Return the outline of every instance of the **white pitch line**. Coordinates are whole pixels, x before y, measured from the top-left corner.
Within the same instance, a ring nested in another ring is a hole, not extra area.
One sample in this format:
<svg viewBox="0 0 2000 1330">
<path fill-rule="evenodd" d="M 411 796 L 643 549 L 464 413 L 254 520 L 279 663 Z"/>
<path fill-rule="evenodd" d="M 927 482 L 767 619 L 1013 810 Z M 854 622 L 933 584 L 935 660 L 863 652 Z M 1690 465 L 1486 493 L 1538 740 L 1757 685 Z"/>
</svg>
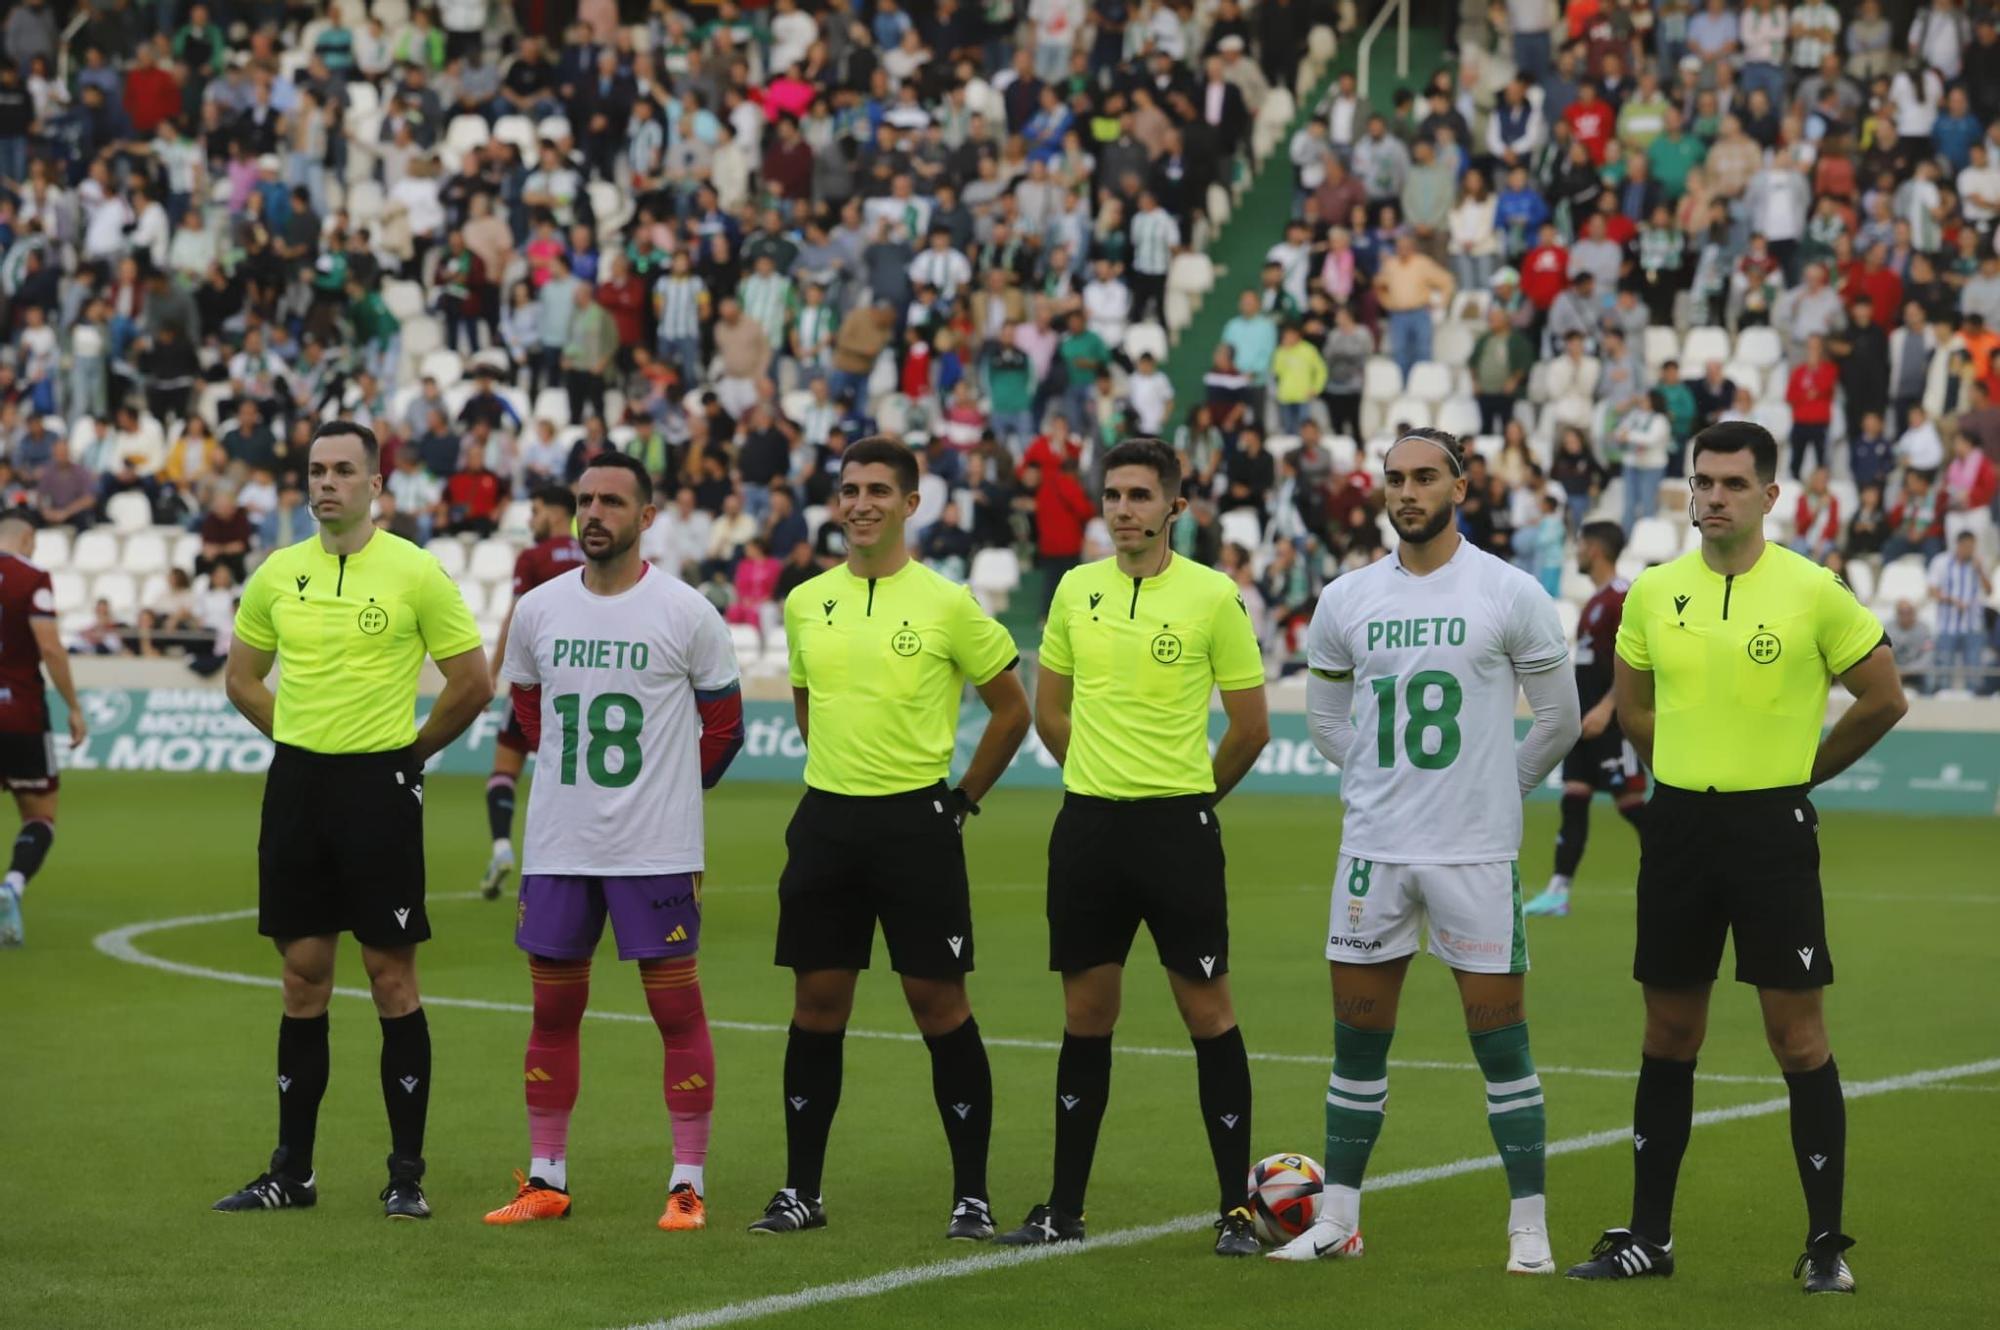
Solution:
<svg viewBox="0 0 2000 1330">
<path fill-rule="evenodd" d="M 978 1255 L 894 1269 L 860 1279 L 806 1288 L 793 1293 L 773 1295 L 631 1326 L 623 1330 L 701 1330 L 877 1296 L 908 1287 L 1051 1259 L 1072 1257 L 1141 1243 L 1210 1226 L 1214 1216 L 1203 1213 L 1091 1237 L 1087 1242 L 982 1252 Z M 1848 1084 L 1844 1095 L 1849 1100 L 1912 1089 L 1941 1088 L 1944 1082 L 2000 1071 L 2000 1058 Z M 1413 1186 L 1500 1167 L 1497 1155 L 1485 1154 L 1432 1166 L 1399 1171 L 1368 1180 L 1367 1192 Z M 1789 1096 L 1697 1112 L 1692 1125 L 1703 1126 L 1769 1115 L 1788 1110 Z M 1617 1128 L 1549 1142 L 1546 1153 L 1551 1156 L 1585 1151 L 1630 1140 L 1630 1128 Z"/>
<path fill-rule="evenodd" d="M 258 911 L 254 908 L 133 923 L 104 932 L 93 939 L 93 948 L 112 959 L 177 975 L 251 987 L 282 988 L 280 977 L 249 974 L 165 959 L 139 950 L 134 940 L 150 934 L 179 928 L 255 919 Z M 422 1001 L 428 1006 L 510 1014 L 533 1014 L 531 1004 L 425 994 Z M 1062 1044 L 1051 1040 L 983 1035 L 986 1047 L 1058 1053 Z M 1636 1070 L 1556 1066 L 1538 1067 L 1539 1074 L 1633 1080 Z M 1250 1051 L 1252 1062 L 1330 1066 L 1330 1053 L 1304 1054 Z M 709 1018 L 711 1029 L 763 1034 L 787 1034 L 790 1028 L 784 1024 Z M 1399 1070 L 1474 1072 L 1477 1064 L 1433 1060 L 1391 1059 L 1388 1066 Z M 1192 1059 L 1192 1048 L 1115 1045 L 1115 1052 L 1128 1056 Z M 899 1042 L 921 1042 L 921 1035 L 913 1031 L 884 1031 L 850 1027 L 848 1037 Z M 1776 1084 L 1776 1077 L 1701 1073 L 1699 1080 L 1717 1084 Z M 589 1008 L 584 1015 L 598 1020 L 652 1024 L 651 1015 Z M 365 988 L 335 987 L 334 996 L 372 1000 L 372 994 Z M 432 901 L 474 899 L 477 892 L 431 896 Z"/>
</svg>

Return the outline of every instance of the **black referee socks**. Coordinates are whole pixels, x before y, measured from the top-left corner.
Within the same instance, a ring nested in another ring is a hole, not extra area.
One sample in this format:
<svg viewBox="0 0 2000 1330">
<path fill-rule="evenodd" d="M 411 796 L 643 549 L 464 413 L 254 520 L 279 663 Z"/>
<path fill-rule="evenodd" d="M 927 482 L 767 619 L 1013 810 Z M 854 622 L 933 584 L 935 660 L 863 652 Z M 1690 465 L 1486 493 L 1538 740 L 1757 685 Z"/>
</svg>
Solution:
<svg viewBox="0 0 2000 1330">
<path fill-rule="evenodd" d="M 381 1084 L 391 1132 L 393 1154 L 408 1160 L 422 1159 L 431 1075 L 431 1044 L 425 1011 L 421 1007 L 400 1018 L 379 1018 L 383 1037 L 380 1062 Z"/>
<path fill-rule="evenodd" d="M 278 1145 L 284 1156 L 282 1171 L 294 1180 L 303 1181 L 312 1175 L 318 1111 L 329 1080 L 329 1017 L 325 1012 L 313 1018 L 281 1017 L 278 1045 L 277 1083 L 280 1092 Z"/>
<path fill-rule="evenodd" d="M 1193 1039 L 1199 1086 L 1199 1101 L 1219 1185 L 1219 1212 L 1224 1214 L 1246 1203 L 1250 1156 L 1252 1085 L 1246 1050 L 1239 1028 L 1232 1026 L 1228 1031 L 1208 1039 Z"/>
<path fill-rule="evenodd" d="M 958 1028 L 942 1036 L 924 1036 L 931 1057 L 933 1090 L 953 1161 L 954 1199 L 967 1198 L 987 1199 L 987 1165 L 992 1117 L 993 1090 L 989 1063 L 976 1021 L 970 1015 Z"/>
<path fill-rule="evenodd" d="M 1560 876 L 1573 879 L 1581 862 L 1587 842 L 1592 795 L 1565 794 L 1561 797 L 1559 829 L 1555 850 L 1554 873 Z"/>
<path fill-rule="evenodd" d="M 42 865 L 53 844 L 55 832 L 53 824 L 45 819 L 31 818 L 22 823 L 13 847 L 9 871 L 20 875 L 24 883 L 33 878 Z"/>
<path fill-rule="evenodd" d="M 818 1199 L 822 1193 L 822 1177 L 829 1133 L 842 1090 L 844 1031 L 818 1032 L 805 1030 L 793 1023 L 790 1027 L 783 1072 L 783 1090 L 786 1102 L 787 1168 L 786 1186 L 801 1198 Z"/>
<path fill-rule="evenodd" d="M 1790 1099 L 1790 1129 L 1797 1165 L 1806 1200 L 1809 1220 L 1808 1238 L 1841 1232 L 1844 1183 L 1845 1109 L 1838 1069 L 1831 1056 L 1821 1067 L 1809 1072 L 1785 1073 Z"/>
<path fill-rule="evenodd" d="M 1630 1230 L 1645 1240 L 1664 1247 L 1671 1239 L 1673 1206 L 1679 1168 L 1691 1133 L 1694 1096 L 1694 1060 L 1684 1062 L 1646 1056 L 1642 1063 L 1635 1099 L 1633 1126 L 1634 1192 Z"/>
<path fill-rule="evenodd" d="M 1112 1063 L 1112 1036 L 1080 1036 L 1065 1032 L 1057 1066 L 1054 1180 L 1049 1205 L 1066 1216 L 1081 1217 L 1084 1212 L 1084 1199 L 1100 1128 L 1107 1105 Z"/>
</svg>

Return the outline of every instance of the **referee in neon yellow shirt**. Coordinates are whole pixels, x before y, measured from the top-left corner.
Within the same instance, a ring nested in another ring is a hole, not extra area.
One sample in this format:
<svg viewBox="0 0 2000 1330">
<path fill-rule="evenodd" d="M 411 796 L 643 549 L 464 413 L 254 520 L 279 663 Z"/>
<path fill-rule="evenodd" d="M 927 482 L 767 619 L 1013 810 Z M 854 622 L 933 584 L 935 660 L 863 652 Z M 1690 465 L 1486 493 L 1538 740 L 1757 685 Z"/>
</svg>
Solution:
<svg viewBox="0 0 2000 1330">
<path fill-rule="evenodd" d="M 1062 974 L 1066 1027 L 1057 1066 L 1054 1180 L 1049 1199 L 1000 1240 L 1012 1246 L 1083 1240 L 1085 1189 L 1109 1092 L 1113 1030 L 1121 1005 L 1123 968 L 1140 923 L 1148 926 L 1195 1049 L 1200 1103 L 1221 1194 L 1216 1254 L 1241 1257 L 1259 1250 L 1246 1197 L 1251 1121 L 1251 1080 L 1228 984 L 1228 929 L 1223 846 L 1215 806 L 1247 773 L 1269 738 L 1262 659 L 1247 609 L 1228 575 L 1172 554 L 1167 532 L 1184 506 L 1178 458 L 1157 439 L 1128 439 L 1103 458 L 1101 500 L 1116 555 L 1069 571 L 1054 594 L 1041 651 L 1036 698 L 1037 729 L 1048 752 L 1062 765 L 1066 794 L 1049 843 L 1050 968 Z M 1208 745 L 1210 698 L 1219 689 L 1229 725 L 1212 758 Z"/>
<path fill-rule="evenodd" d="M 1890 641 L 1837 575 L 1764 538 L 1763 522 L 1777 500 L 1777 444 L 1763 426 L 1737 420 L 1708 427 L 1691 442 L 1690 516 L 1702 534 L 1697 548 L 1633 581 L 1616 641 L 1615 694 L 1619 724 L 1657 781 L 1642 829 L 1634 976 L 1645 988 L 1646 1024 L 1634 1115 L 1634 1196 L 1630 1226 L 1606 1231 L 1589 1260 L 1568 1271 L 1572 1278 L 1609 1279 L 1670 1275 L 1674 1268 L 1671 1215 L 1678 1170 L 1692 1126 L 1695 1058 L 1702 1044 L 1725 936 L 1734 933 L 1737 980 L 1757 988 L 1767 1039 L 1789 1086 L 1792 1142 L 1808 1210 L 1806 1251 L 1795 1267 L 1808 1293 L 1852 1293 L 1841 1215 L 1845 1149 L 1844 1102 L 1823 1019 L 1822 989 L 1833 980 L 1819 877 L 1818 816 L 1808 792 L 1864 755 L 1907 711 Z M 1828 693 L 1837 677 L 1855 700 L 1822 738 Z"/>
<path fill-rule="evenodd" d="M 431 1075 L 431 1045 L 416 979 L 416 945 L 431 934 L 425 912 L 422 795 L 423 763 L 459 735 L 492 697 L 480 633 L 457 587 L 429 552 L 371 525 L 370 508 L 381 487 L 379 449 L 372 431 L 351 421 L 321 424 L 309 448 L 308 491 L 320 529 L 312 538 L 271 553 L 244 586 L 224 677 L 231 702 L 277 745 L 264 792 L 259 847 L 259 932 L 274 939 L 283 961 L 283 1015 L 278 1041 L 279 1137 L 269 1170 L 213 1206 L 225 1212 L 310 1207 L 317 1199 L 313 1154 L 318 1107 L 328 1081 L 328 1009 L 339 933 L 352 932 L 360 946 L 382 1030 L 381 1082 L 393 1141 L 383 1205 L 389 1218 L 427 1219 L 422 1151 Z M 436 660 L 446 683 L 420 733 L 414 722 L 419 675 L 426 653 Z M 264 681 L 277 661 L 283 664 L 275 697 Z"/>
<path fill-rule="evenodd" d="M 919 503 L 917 460 L 903 444 L 876 436 L 854 442 L 842 455 L 834 501 L 849 550 L 845 562 L 793 588 L 784 609 L 796 719 L 807 746 L 806 791 L 786 831 L 775 962 L 794 971 L 795 999 L 783 1070 L 787 1179 L 750 1231 L 777 1236 L 826 1226 L 821 1187 L 828 1137 L 841 1092 L 844 1036 L 861 970 L 869 967 L 878 918 L 893 969 L 930 1055 L 934 1098 L 952 1158 L 954 1201 L 945 1237 L 978 1242 L 993 1236 L 986 1176 L 992 1117 L 992 1075 L 965 985 L 975 957 L 962 827 L 1017 752 L 1031 721 L 1012 636 L 961 586 L 911 557 L 904 528 Z M 948 786 L 963 690 L 970 682 L 991 714 L 958 786 Z"/>
</svg>

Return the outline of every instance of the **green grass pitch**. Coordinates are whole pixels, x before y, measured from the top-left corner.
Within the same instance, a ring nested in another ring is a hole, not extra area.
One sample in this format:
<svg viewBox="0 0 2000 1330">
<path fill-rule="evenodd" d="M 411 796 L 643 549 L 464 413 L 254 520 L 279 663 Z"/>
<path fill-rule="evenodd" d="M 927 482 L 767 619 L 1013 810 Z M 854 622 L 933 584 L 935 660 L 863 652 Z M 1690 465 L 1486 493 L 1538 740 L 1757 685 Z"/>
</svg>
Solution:
<svg viewBox="0 0 2000 1330">
<path fill-rule="evenodd" d="M 316 1211 L 216 1216 L 208 1203 L 260 1170 L 273 1140 L 275 990 L 131 965 L 92 946 L 123 925 L 255 906 L 256 779 L 87 774 L 65 782 L 60 842 L 27 899 L 28 947 L 0 956 L 0 1128 L 9 1201 L 0 1220 L 0 1326 L 579 1327 L 718 1323 L 714 1309 L 987 1253 L 941 1241 L 950 1177 L 920 1044 L 852 1037 L 826 1182 L 830 1229 L 787 1239 L 753 1239 L 742 1230 L 783 1177 L 780 1067 L 791 980 L 770 965 L 783 827 L 795 789 L 726 785 L 712 797 L 703 976 L 711 1018 L 774 1029 L 718 1028 L 719 1087 L 705 1234 L 656 1231 L 670 1159 L 657 1036 L 644 1019 L 588 1021 L 569 1172 L 578 1207 L 570 1222 L 494 1231 L 479 1223 L 525 1161 L 521 1012 L 444 1005 L 447 997 L 519 1005 L 530 995 L 509 904 L 469 900 L 487 845 L 479 780 L 435 778 L 427 810 L 435 938 L 421 956 L 437 1058 L 428 1150 L 434 1221 L 390 1226 L 378 1214 L 386 1141 L 375 1063 L 380 1038 L 365 1000 L 335 999 L 332 1085 L 322 1114 Z M 1304 1268 L 1213 1259 L 1205 1226 L 942 1278 L 888 1279 L 808 1314 L 873 1326 L 1134 1326 L 1343 1320 L 1361 1326 L 1991 1325 L 1988 1279 L 1960 1251 L 1990 1229 L 2000 1157 L 1991 1140 L 2000 1102 L 1994 822 L 1830 814 L 1822 838 L 1838 984 L 1828 995 L 1834 1046 L 1848 1086 L 1989 1062 L 1923 1086 L 1887 1088 L 1851 1103 L 1848 1217 L 1861 1293 L 1854 1301 L 1805 1300 L 1789 1277 L 1805 1225 L 1782 1110 L 1698 1126 L 1681 1183 L 1675 1279 L 1614 1288 L 1504 1277 L 1504 1183 L 1494 1167 L 1431 1178 L 1411 1171 L 1491 1156 L 1480 1089 L 1443 967 L 1417 962 L 1395 1045 L 1393 1070 L 1389 1121 L 1371 1171 L 1407 1179 L 1365 1200 L 1366 1260 Z M 1322 939 L 1338 808 L 1302 798 L 1237 797 L 1221 807 L 1231 865 L 1233 984 L 1245 1034 L 1256 1061 L 1255 1151 L 1319 1151 L 1330 1022 Z M 996 1075 L 993 1197 L 999 1219 L 1014 1224 L 1049 1183 L 1053 1051 L 1004 1044 L 1059 1036 L 1060 990 L 1046 970 L 1041 878 L 1054 793 L 1000 791 L 967 830 L 981 961 L 971 988 Z M 1572 918 L 1531 922 L 1530 1021 L 1556 1142 L 1627 1127 L 1640 1016 L 1630 969 L 1634 838 L 1601 800 Z M 1172 1053 L 1120 1055 L 1089 1202 L 1097 1238 L 1199 1215 L 1214 1203 L 1191 1058 L 1148 940 L 1139 939 L 1118 1042 Z M 1551 1157 L 1550 1214 L 1559 1261 L 1577 1260 L 1628 1205 L 1628 1147 L 1611 1140 Z M 1721 985 L 1697 1097 L 1702 1111 L 1783 1101 L 1748 991 Z M 148 956 L 269 980 L 276 960 L 247 919 L 160 929 L 131 939 Z M 881 967 L 863 979 L 856 1030 L 910 1031 L 893 977 Z M 594 972 L 593 1008 L 641 1016 L 640 987 L 605 945 Z M 1522 876 L 1532 890 L 1548 872 L 1553 807 L 1531 808 Z M 339 980 L 366 987 L 350 941 Z"/>
</svg>

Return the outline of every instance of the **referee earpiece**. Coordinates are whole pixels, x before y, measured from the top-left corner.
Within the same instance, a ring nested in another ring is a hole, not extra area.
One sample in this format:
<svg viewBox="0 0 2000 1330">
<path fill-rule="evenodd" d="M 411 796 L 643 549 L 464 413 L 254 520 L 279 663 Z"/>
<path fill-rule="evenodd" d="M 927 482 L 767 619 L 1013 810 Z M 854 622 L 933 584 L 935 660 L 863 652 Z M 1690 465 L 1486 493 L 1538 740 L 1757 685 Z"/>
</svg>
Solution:
<svg viewBox="0 0 2000 1330">
<path fill-rule="evenodd" d="M 1165 524 L 1171 524 L 1185 509 L 1185 500 L 1176 499 L 1170 509 L 1165 520 Z M 1142 528 L 1144 536 L 1149 539 L 1154 538 L 1160 533 L 1157 529 L 1149 528 Z"/>
</svg>

